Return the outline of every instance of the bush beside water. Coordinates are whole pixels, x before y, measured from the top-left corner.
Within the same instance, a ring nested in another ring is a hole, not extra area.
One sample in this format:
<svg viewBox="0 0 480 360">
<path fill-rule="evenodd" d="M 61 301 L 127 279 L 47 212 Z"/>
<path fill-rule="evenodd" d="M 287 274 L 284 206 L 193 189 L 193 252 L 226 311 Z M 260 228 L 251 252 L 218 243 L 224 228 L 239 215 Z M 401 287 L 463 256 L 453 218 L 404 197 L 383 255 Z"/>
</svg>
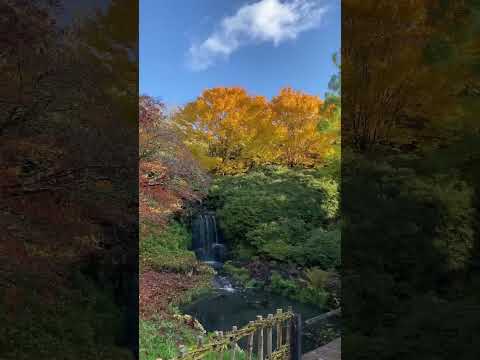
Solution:
<svg viewBox="0 0 480 360">
<path fill-rule="evenodd" d="M 225 270 L 231 274 L 234 280 L 247 287 L 261 286 L 274 292 L 299 301 L 324 307 L 328 300 L 329 294 L 324 284 L 311 283 L 305 279 L 305 271 L 312 269 L 327 271 L 337 271 L 341 261 L 341 235 L 338 217 L 339 204 L 338 171 L 337 164 L 333 163 L 326 167 L 307 169 L 295 169 L 278 166 L 273 166 L 254 170 L 248 173 L 217 178 L 210 190 L 208 201 L 209 207 L 216 208 L 219 224 L 232 251 L 234 262 L 225 264 Z M 268 279 L 257 278 L 244 265 L 257 261 L 267 265 Z M 276 268 L 299 270 L 292 276 L 284 271 L 275 273 Z"/>
<path fill-rule="evenodd" d="M 338 181 L 328 169 L 291 169 L 277 166 L 258 170 L 245 174 L 218 178 L 212 187 L 209 196 L 209 205 L 216 208 L 220 226 L 228 243 L 236 250 L 243 250 L 244 255 L 250 247 L 251 253 L 262 257 L 267 260 L 276 260 L 282 262 L 291 262 L 306 266 L 319 266 L 326 268 L 338 266 L 340 262 L 340 234 L 338 222 L 339 196 Z"/>
<path fill-rule="evenodd" d="M 191 243 L 191 235 L 183 225 L 177 222 L 172 222 L 165 228 L 161 228 L 157 226 L 150 224 L 143 226 L 148 226 L 148 232 L 141 237 L 139 253 L 140 253 L 141 265 L 150 267 L 156 271 L 163 271 L 186 272 L 191 271 L 197 267 L 197 261 L 193 252 L 187 249 Z"/>
</svg>

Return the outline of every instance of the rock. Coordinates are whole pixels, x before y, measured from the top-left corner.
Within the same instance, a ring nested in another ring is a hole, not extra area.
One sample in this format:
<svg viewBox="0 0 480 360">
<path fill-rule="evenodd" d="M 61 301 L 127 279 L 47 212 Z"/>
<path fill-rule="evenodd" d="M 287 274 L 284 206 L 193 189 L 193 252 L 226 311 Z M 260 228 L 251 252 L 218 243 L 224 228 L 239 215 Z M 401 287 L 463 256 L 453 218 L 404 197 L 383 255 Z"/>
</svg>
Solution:
<svg viewBox="0 0 480 360">
<path fill-rule="evenodd" d="M 206 334 L 206 331 L 201 323 L 196 319 L 194 321 L 194 327 L 197 331 L 198 330 L 204 334 Z"/>
<path fill-rule="evenodd" d="M 206 331 L 203 326 L 198 320 L 187 314 L 185 315 L 180 315 L 176 314 L 175 313 L 174 318 L 199 331 L 203 333 L 204 334 L 206 334 Z"/>
</svg>

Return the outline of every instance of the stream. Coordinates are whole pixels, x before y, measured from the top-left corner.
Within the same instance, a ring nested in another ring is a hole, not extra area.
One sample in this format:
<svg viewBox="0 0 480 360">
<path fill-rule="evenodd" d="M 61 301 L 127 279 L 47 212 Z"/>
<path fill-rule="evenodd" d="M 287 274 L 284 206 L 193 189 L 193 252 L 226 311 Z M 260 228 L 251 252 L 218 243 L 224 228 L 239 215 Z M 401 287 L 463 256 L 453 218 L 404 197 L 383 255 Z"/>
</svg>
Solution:
<svg viewBox="0 0 480 360">
<path fill-rule="evenodd" d="M 251 289 L 235 288 L 227 275 L 222 272 L 223 261 L 225 260 L 226 248 L 223 238 L 216 225 L 214 213 L 205 213 L 197 217 L 193 223 L 192 242 L 197 258 L 214 267 L 217 271 L 213 281 L 214 291 L 181 308 L 182 312 L 197 318 L 208 332 L 217 330 L 224 331 L 231 330 L 233 326 L 241 327 L 256 319 L 257 315 L 261 315 L 265 317 L 269 314 L 274 314 L 278 308 L 287 309 L 290 305 L 295 312 L 301 314 L 303 321 L 318 315 L 324 311 L 315 306 L 304 304 L 294 300 L 257 289 Z M 314 349 L 317 345 L 308 337 L 303 338 L 303 352 Z"/>
</svg>

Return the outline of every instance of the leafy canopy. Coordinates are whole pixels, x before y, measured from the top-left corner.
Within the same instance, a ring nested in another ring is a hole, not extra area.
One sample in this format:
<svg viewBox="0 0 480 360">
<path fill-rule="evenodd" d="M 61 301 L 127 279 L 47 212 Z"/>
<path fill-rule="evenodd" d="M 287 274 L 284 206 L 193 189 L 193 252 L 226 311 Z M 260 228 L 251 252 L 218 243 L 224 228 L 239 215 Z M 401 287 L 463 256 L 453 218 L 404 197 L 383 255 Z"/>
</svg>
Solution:
<svg viewBox="0 0 480 360">
<path fill-rule="evenodd" d="M 323 161 L 332 154 L 332 144 L 339 138 L 338 126 L 328 126 L 336 120 L 339 125 L 339 118 L 334 116 L 334 109 L 336 105 L 331 103 L 327 108 L 319 97 L 307 94 L 288 88 L 281 89 L 279 94 L 269 101 L 264 97 L 250 95 L 242 88 L 237 87 L 229 88 L 220 87 L 206 90 L 194 101 L 186 105 L 173 116 L 173 121 L 184 135 L 186 145 L 203 166 L 219 174 L 231 174 L 243 172 L 258 166 L 270 164 L 281 164 L 291 166 L 313 166 Z"/>
</svg>

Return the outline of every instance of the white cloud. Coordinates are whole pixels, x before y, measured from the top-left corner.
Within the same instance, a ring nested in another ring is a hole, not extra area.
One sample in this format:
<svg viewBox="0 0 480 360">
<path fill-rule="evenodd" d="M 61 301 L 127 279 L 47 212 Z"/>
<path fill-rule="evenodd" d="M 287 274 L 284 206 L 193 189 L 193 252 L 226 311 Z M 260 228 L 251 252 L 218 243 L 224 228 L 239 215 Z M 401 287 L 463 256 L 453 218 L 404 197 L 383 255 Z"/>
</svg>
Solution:
<svg viewBox="0 0 480 360">
<path fill-rule="evenodd" d="M 212 33 L 206 40 L 198 44 L 194 44 L 190 47 L 188 57 L 190 69 L 198 71 L 203 70 L 213 65 L 218 59 L 225 58 L 242 46 L 257 42 L 271 42 L 276 46 L 284 41 L 296 39 L 300 33 L 318 26 L 327 8 L 320 5 L 320 0 L 261 0 L 254 3 L 243 6 L 232 16 L 224 18 L 220 23 L 217 30 Z"/>
</svg>

